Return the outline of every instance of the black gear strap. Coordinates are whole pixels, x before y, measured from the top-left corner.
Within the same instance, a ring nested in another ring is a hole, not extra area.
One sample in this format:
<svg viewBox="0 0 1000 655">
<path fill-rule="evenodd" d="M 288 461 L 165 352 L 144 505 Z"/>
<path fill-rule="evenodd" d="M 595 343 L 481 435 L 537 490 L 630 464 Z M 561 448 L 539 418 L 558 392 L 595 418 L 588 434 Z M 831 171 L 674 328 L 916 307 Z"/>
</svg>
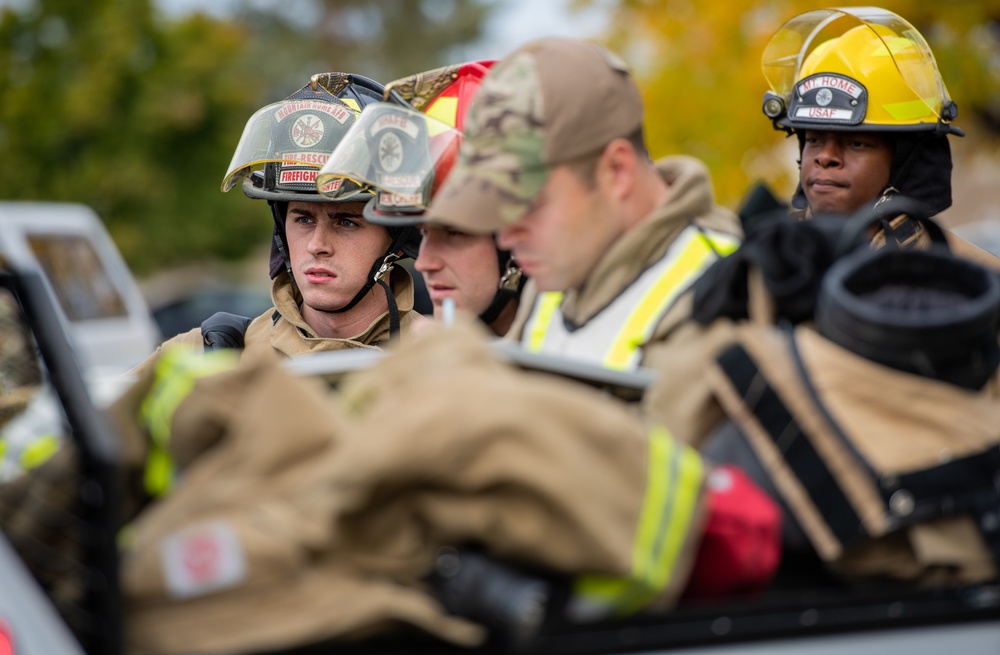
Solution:
<svg viewBox="0 0 1000 655">
<path fill-rule="evenodd" d="M 734 345 L 719 356 L 718 363 L 747 407 L 773 442 L 840 543 L 848 543 L 867 536 L 862 521 L 838 484 L 836 479 L 799 424 L 741 345 Z"/>
<path fill-rule="evenodd" d="M 398 336 L 400 332 L 400 317 L 397 304 L 393 294 L 387 283 L 379 278 L 378 283 L 383 289 L 385 293 L 387 302 L 390 322 L 390 340 Z"/>
<path fill-rule="evenodd" d="M 488 326 L 494 322 L 510 301 L 519 298 L 527 280 L 508 251 L 504 251 L 497 248 L 500 278 L 497 290 L 489 306 L 479 315 L 479 319 Z"/>
<path fill-rule="evenodd" d="M 285 242 L 285 233 L 284 224 L 287 211 L 288 203 L 283 201 L 268 200 L 274 224 L 269 266 L 269 274 L 271 279 L 276 278 L 283 270 L 288 272 L 290 278 L 294 280 L 292 276 L 290 260 Z"/>
</svg>

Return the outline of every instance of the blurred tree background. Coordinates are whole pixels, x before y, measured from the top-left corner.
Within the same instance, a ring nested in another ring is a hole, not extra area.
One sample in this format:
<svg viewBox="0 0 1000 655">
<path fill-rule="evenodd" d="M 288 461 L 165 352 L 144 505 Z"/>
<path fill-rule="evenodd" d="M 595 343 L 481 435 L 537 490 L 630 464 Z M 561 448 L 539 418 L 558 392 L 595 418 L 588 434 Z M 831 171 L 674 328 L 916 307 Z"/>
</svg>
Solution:
<svg viewBox="0 0 1000 655">
<path fill-rule="evenodd" d="M 312 73 L 335 70 L 359 73 L 383 81 L 448 63 L 448 51 L 479 37 L 494 0 L 462 2 L 451 0 L 337 0 L 239 4 L 225 18 L 196 12 L 172 20 L 161 14 L 152 0 L 27 0 L 0 3 L 0 199 L 70 200 L 90 205 L 102 216 L 132 269 L 141 277 L 166 267 L 218 258 L 235 261 L 269 240 L 270 215 L 264 202 L 252 202 L 237 191 L 222 195 L 219 185 L 247 120 L 260 106 L 285 97 L 306 83 Z"/>
<path fill-rule="evenodd" d="M 218 258 L 235 261 L 268 241 L 269 216 L 265 203 L 249 201 L 240 192 L 220 193 L 219 184 L 247 119 L 255 110 L 296 90 L 315 72 L 343 69 L 384 81 L 455 61 L 456 51 L 466 60 L 483 56 L 473 49 L 502 4 L 499 0 L 295 0 L 231 3 L 225 12 L 167 14 L 152 0 L 0 0 L 0 199 L 72 200 L 93 206 L 105 220 L 132 269 L 141 276 L 172 266 Z M 784 196 L 791 193 L 795 175 L 793 143 L 774 131 L 759 109 L 765 86 L 759 59 L 767 40 L 784 21 L 801 11 L 838 4 L 803 0 L 736 0 L 718 4 L 686 0 L 567 0 L 582 11 L 600 10 L 607 19 L 600 37 L 634 66 L 648 104 L 647 131 L 653 156 L 683 151 L 704 159 L 711 168 L 720 202 L 735 208 L 751 182 L 763 178 Z M 910 0 L 884 0 L 881 4 L 913 22 L 930 42 L 960 113 L 958 123 L 971 134 L 961 146 L 995 157 L 1000 118 L 1000 0 L 944 0 L 935 4 Z M 533 35 L 548 26 L 524 25 Z"/>
</svg>

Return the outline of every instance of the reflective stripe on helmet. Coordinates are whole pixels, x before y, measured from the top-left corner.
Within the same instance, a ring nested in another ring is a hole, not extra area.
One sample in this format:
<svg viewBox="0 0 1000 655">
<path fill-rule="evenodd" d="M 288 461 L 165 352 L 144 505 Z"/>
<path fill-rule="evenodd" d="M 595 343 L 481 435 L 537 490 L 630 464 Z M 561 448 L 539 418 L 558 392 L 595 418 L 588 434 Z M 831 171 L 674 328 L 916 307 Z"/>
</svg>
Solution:
<svg viewBox="0 0 1000 655">
<path fill-rule="evenodd" d="M 602 614 L 622 616 L 635 612 L 656 599 L 674 582 L 683 583 L 674 578 L 684 547 L 696 525 L 697 511 L 705 478 L 704 464 L 697 452 L 674 439 L 665 428 L 655 428 L 650 435 L 646 489 L 632 547 L 632 569 L 628 578 L 584 574 L 575 580 L 573 604 L 587 609 L 596 618 Z"/>
<path fill-rule="evenodd" d="M 144 475 L 144 487 L 151 496 L 158 497 L 167 494 L 173 486 L 176 474 L 175 465 L 168 449 L 171 437 L 171 426 L 174 413 L 183 400 L 190 394 L 197 380 L 233 368 L 238 362 L 238 354 L 228 349 L 201 353 L 189 347 L 177 345 L 165 349 L 155 366 L 153 383 L 140 408 L 141 423 L 145 426 L 151 437 Z"/>
<path fill-rule="evenodd" d="M 564 327 L 559 307 L 563 297 L 561 292 L 548 292 L 540 295 L 524 332 L 523 342 L 528 351 L 579 357 L 612 369 L 627 370 L 636 368 L 641 360 L 641 347 L 652 335 L 661 318 L 704 269 L 720 256 L 728 255 L 738 247 L 739 240 L 733 236 L 689 226 L 677 237 L 661 260 L 648 269 L 607 307 L 584 325 L 571 332 Z"/>
</svg>

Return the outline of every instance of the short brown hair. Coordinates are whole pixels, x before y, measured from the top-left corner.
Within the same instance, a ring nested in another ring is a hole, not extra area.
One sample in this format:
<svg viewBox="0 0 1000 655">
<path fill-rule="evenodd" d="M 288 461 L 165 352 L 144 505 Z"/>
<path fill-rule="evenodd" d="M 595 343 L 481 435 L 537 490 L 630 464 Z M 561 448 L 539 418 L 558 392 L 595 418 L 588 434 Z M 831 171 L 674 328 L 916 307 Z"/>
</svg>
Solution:
<svg viewBox="0 0 1000 655">
<path fill-rule="evenodd" d="M 574 175 L 582 182 L 587 185 L 592 185 L 595 181 L 597 163 L 603 150 L 571 161 L 565 164 Z M 641 124 L 634 132 L 625 138 L 637 155 L 649 161 L 648 150 L 645 143 L 643 129 Z"/>
</svg>

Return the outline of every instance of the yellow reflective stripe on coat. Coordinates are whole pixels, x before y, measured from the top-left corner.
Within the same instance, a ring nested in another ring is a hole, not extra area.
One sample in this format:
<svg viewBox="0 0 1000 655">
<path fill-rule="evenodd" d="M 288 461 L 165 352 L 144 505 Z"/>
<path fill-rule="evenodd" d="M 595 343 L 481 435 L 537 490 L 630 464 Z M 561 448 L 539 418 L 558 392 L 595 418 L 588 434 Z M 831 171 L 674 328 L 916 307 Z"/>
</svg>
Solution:
<svg viewBox="0 0 1000 655">
<path fill-rule="evenodd" d="M 737 237 L 689 226 L 677 236 L 661 259 L 651 265 L 602 310 L 572 331 L 563 325 L 560 307 L 563 297 L 559 291 L 539 294 L 521 341 L 528 352 L 539 352 L 582 359 L 611 369 L 630 370 L 639 365 L 642 355 L 641 348 L 652 336 L 663 317 L 679 296 L 687 290 L 704 270 L 719 257 L 730 254 L 739 246 Z"/>
<path fill-rule="evenodd" d="M 664 429 L 658 427 L 650 436 L 647 486 L 633 544 L 631 576 L 624 578 L 590 575 L 577 578 L 574 592 L 589 603 L 603 607 L 612 615 L 622 616 L 635 612 L 656 599 L 672 583 L 675 570 L 694 523 L 705 477 L 703 463 L 696 451 L 677 441 Z"/>
<path fill-rule="evenodd" d="M 669 307 L 715 257 L 731 254 L 739 246 L 739 241 L 727 235 L 714 234 L 698 229 L 696 234 L 676 257 L 673 262 L 650 289 L 624 322 L 620 331 L 613 341 L 603 363 L 606 368 L 624 370 L 630 367 L 635 353 L 652 335 L 660 319 Z"/>
<path fill-rule="evenodd" d="M 562 292 L 543 292 L 537 301 L 538 305 L 535 318 L 528 330 L 527 349 L 531 352 L 537 352 L 541 349 L 548 327 L 562 300 L 563 296 Z"/>
<path fill-rule="evenodd" d="M 198 379 L 233 368 L 238 362 L 238 354 L 231 350 L 219 350 L 203 353 L 188 346 L 177 345 L 165 349 L 155 365 L 153 385 L 143 401 L 140 410 L 141 419 L 151 438 L 145 469 L 144 482 L 147 493 L 155 497 L 165 495 L 174 485 L 175 467 L 168 448 L 170 442 L 172 419 L 177 408 L 190 393 Z"/>
</svg>

